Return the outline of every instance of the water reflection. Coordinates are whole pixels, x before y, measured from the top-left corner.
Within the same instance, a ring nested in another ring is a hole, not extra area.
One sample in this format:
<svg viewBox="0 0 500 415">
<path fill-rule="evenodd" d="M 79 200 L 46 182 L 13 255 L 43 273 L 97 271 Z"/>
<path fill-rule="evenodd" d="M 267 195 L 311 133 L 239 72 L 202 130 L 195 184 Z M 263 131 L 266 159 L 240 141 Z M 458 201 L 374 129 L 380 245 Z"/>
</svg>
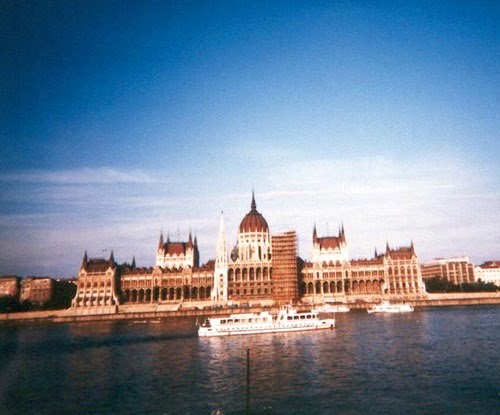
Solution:
<svg viewBox="0 0 500 415">
<path fill-rule="evenodd" d="M 0 409 L 2 414 L 51 414 L 56 412 L 78 414 L 122 414 L 139 413 L 162 414 L 208 414 L 217 407 L 223 407 L 226 414 L 243 414 L 245 410 L 246 382 L 246 348 L 251 350 L 251 413 L 265 413 L 264 408 L 271 407 L 274 414 L 386 413 L 390 414 L 407 413 L 494 413 L 498 406 L 498 393 L 500 389 L 498 351 L 499 330 L 498 307 L 419 310 L 411 315 L 385 316 L 352 313 L 337 315 L 337 328 L 331 331 L 207 338 L 197 338 L 193 319 L 166 319 L 158 323 L 121 321 L 95 324 L 3 327 L 0 331 Z"/>
</svg>

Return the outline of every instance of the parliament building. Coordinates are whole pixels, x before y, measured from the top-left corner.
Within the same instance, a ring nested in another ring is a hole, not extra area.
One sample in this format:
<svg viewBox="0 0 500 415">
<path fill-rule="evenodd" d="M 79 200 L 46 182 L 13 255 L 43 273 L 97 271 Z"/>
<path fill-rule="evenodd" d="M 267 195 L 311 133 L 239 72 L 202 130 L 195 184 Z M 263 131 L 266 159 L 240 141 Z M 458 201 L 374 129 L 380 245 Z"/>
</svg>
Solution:
<svg viewBox="0 0 500 415">
<path fill-rule="evenodd" d="M 71 306 L 79 312 L 115 313 L 119 308 L 141 305 L 150 305 L 157 309 L 184 306 L 260 304 L 267 305 L 302 302 L 319 303 L 327 301 L 346 302 L 362 301 L 366 296 L 388 298 L 396 297 L 405 299 L 418 298 L 425 294 L 425 288 L 413 241 L 408 247 L 392 248 L 387 244 L 385 252 L 380 254 L 375 251 L 372 259 L 349 260 L 347 243 L 344 226 L 340 228 L 337 236 L 318 236 L 315 226 L 312 235 L 311 261 L 305 261 L 297 256 L 297 234 L 293 231 L 271 235 L 267 221 L 257 209 L 253 193 L 250 209 L 239 224 L 236 247 L 229 252 L 227 247 L 223 215 L 221 214 L 215 259 L 201 265 L 197 238 L 193 238 L 190 231 L 186 242 L 171 241 L 169 235 L 165 240 L 161 232 L 156 252 L 156 262 L 154 267 L 138 267 L 134 258 L 130 263 L 117 264 L 112 253 L 109 258 L 89 258 L 85 252 L 78 276 L 77 291 Z"/>
</svg>

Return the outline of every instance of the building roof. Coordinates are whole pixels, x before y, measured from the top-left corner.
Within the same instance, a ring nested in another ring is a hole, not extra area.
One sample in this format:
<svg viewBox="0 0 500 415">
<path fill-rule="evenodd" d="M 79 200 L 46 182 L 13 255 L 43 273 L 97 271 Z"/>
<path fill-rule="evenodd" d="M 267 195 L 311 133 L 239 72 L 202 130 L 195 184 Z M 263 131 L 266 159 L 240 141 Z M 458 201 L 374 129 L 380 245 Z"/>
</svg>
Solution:
<svg viewBox="0 0 500 415">
<path fill-rule="evenodd" d="M 188 243 L 182 242 L 168 242 L 163 245 L 163 248 L 165 252 L 165 254 L 170 255 L 185 255 L 186 251 L 188 247 Z"/>
<path fill-rule="evenodd" d="M 339 230 L 338 236 L 334 236 L 318 237 L 317 235 L 316 224 L 313 230 L 313 244 L 319 244 L 320 249 L 333 249 L 340 248 L 341 245 L 346 243 L 345 233 L 343 224 Z"/>
<path fill-rule="evenodd" d="M 500 268 L 500 260 L 496 260 L 492 261 L 487 261 L 480 265 L 479 267 L 483 269 L 496 269 Z"/>
<path fill-rule="evenodd" d="M 111 251 L 109 259 L 101 258 L 95 258 L 89 259 L 86 250 L 82 262 L 81 268 L 89 272 L 105 272 L 109 268 L 115 268 L 116 266 L 114 259 L 113 251 Z"/>
<path fill-rule="evenodd" d="M 389 246 L 387 243 L 386 252 L 386 257 L 395 260 L 405 260 L 412 259 L 412 257 L 416 255 L 415 254 L 413 243 L 412 243 L 410 247 L 402 247 L 393 249 L 389 248 Z"/>
<path fill-rule="evenodd" d="M 244 217 L 240 224 L 239 229 L 240 233 L 251 232 L 268 232 L 269 230 L 267 222 L 263 216 L 257 211 L 256 206 L 254 194 L 252 192 L 252 197 L 251 208 L 250 212 Z"/>
<path fill-rule="evenodd" d="M 352 266 L 371 265 L 380 265 L 384 263 L 384 257 L 382 256 L 377 256 L 377 257 L 369 259 L 359 259 L 351 260 L 351 264 Z"/>
<path fill-rule="evenodd" d="M 85 270 L 89 272 L 103 272 L 107 270 L 111 265 L 109 261 L 103 258 L 99 258 L 95 259 L 89 259 L 84 267 Z"/>
<path fill-rule="evenodd" d="M 342 242 L 341 238 L 339 237 L 321 237 L 323 238 L 318 238 L 318 241 L 321 249 L 332 249 L 339 248 Z"/>
</svg>

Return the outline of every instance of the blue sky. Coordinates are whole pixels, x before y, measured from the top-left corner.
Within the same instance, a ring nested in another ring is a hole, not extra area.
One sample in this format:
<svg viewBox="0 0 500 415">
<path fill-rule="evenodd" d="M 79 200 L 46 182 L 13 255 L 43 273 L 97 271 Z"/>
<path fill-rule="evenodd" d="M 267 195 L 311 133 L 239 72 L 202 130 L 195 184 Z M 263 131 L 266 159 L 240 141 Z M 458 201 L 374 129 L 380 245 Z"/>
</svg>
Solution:
<svg viewBox="0 0 500 415">
<path fill-rule="evenodd" d="M 0 274 L 75 276 L 85 248 L 91 256 L 102 256 L 112 248 L 118 261 L 129 261 L 134 254 L 139 265 L 152 265 L 160 229 L 185 239 L 190 227 L 198 236 L 203 261 L 214 257 L 219 212 L 224 209 L 229 246 L 234 245 L 238 223 L 249 209 L 252 187 L 256 193 L 257 205 L 270 224 L 271 233 L 294 229 L 299 233 L 300 256 L 309 258 L 312 227 L 316 221 L 320 235 L 334 232 L 343 221 L 352 258 L 369 257 L 375 247 L 407 245 L 412 238 L 421 259 L 468 254 L 475 263 L 500 256 L 500 184 L 499 139 L 500 7 L 496 1 L 458 1 L 214 2 L 37 1 L 4 3 L 1 7 L 0 128 Z"/>
</svg>

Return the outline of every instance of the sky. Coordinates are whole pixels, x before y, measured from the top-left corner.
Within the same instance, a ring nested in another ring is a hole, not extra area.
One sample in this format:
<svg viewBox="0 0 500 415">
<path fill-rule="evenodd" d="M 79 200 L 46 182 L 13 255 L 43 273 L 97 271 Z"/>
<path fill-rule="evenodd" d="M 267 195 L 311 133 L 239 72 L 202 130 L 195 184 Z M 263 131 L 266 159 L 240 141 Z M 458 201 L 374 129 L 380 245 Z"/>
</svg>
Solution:
<svg viewBox="0 0 500 415">
<path fill-rule="evenodd" d="M 420 260 L 466 255 L 476 264 L 500 257 L 500 4 L 496 1 L 173 1 L 10 1 L 0 3 L 0 274 L 76 276 L 85 249 L 91 257 L 108 256 L 111 249 L 118 262 L 130 261 L 134 255 L 139 266 L 153 266 L 160 231 L 185 241 L 190 230 L 198 237 L 202 263 L 214 258 L 220 214 L 223 210 L 229 248 L 235 244 L 238 225 L 250 208 L 252 189 L 272 234 L 290 230 L 298 231 L 300 257 L 309 259 L 314 223 L 320 236 L 333 235 L 344 225 L 351 258 L 367 258 L 389 246 L 408 246 L 412 240 Z"/>
</svg>

